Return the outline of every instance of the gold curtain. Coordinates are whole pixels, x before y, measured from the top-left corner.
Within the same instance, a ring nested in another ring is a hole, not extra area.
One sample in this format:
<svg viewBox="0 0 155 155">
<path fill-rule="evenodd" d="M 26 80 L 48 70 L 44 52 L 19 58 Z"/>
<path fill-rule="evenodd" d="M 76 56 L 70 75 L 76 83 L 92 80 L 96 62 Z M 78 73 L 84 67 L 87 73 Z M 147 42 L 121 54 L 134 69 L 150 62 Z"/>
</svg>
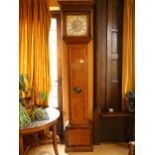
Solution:
<svg viewBox="0 0 155 155">
<path fill-rule="evenodd" d="M 135 4 L 134 0 L 124 0 L 124 9 L 123 26 L 123 54 L 122 71 L 122 111 L 125 111 L 125 96 L 126 92 L 130 90 L 134 90 L 135 88 L 135 59 L 134 40 L 134 27 L 135 21 L 134 23 L 135 18 L 134 17 L 135 13 L 134 11 L 135 7 L 134 2 Z"/>
<path fill-rule="evenodd" d="M 38 98 L 39 92 L 44 91 L 47 95 L 47 100 L 50 91 L 51 86 L 50 75 L 49 44 L 49 39 L 50 23 L 51 19 L 47 4 L 48 4 L 46 0 L 20 0 L 19 3 L 19 70 L 20 74 L 28 74 L 30 77 L 32 84 L 34 87 L 34 102 L 39 105 L 43 106 L 47 106 L 48 100 L 43 103 L 38 102 Z"/>
</svg>

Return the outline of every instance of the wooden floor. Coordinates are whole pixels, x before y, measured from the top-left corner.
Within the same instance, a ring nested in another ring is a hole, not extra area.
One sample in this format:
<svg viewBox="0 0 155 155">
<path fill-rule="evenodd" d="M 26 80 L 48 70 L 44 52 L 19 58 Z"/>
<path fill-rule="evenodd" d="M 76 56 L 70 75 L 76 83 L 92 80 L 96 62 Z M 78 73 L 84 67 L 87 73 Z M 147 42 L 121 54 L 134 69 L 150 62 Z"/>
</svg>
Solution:
<svg viewBox="0 0 155 155">
<path fill-rule="evenodd" d="M 95 145 L 94 147 L 94 151 L 92 152 L 81 152 L 69 153 L 65 153 L 64 150 L 64 145 L 60 144 L 58 145 L 59 155 L 128 155 L 128 144 L 126 143 L 114 143 L 112 144 L 107 144 Z M 53 146 L 50 144 L 46 145 L 43 145 L 32 148 L 29 152 L 28 155 L 54 155 Z"/>
</svg>

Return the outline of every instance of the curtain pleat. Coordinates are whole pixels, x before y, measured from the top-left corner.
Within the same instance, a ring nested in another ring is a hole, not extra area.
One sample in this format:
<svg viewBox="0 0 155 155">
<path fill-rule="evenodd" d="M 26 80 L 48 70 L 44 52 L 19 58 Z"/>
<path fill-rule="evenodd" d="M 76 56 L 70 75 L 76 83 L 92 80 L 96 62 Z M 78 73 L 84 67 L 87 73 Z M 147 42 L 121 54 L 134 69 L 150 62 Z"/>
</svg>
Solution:
<svg viewBox="0 0 155 155">
<path fill-rule="evenodd" d="M 124 9 L 123 26 L 123 53 L 122 70 L 122 111 L 125 111 L 125 94 L 130 90 L 134 90 L 135 88 L 135 65 L 134 61 L 135 56 L 134 45 L 134 0 L 124 0 Z"/>
<path fill-rule="evenodd" d="M 51 19 L 46 0 L 20 0 L 19 6 L 20 4 L 19 11 L 20 11 L 19 16 L 19 66 L 19 70 L 20 74 L 28 74 L 30 77 L 32 84 L 34 87 L 34 103 L 40 106 L 47 106 L 48 104 L 48 98 L 51 86 L 50 76 L 50 72 L 49 51 L 49 39 L 50 23 Z M 43 103 L 38 99 L 39 95 L 42 91 L 46 92 L 47 96 L 47 100 Z"/>
</svg>

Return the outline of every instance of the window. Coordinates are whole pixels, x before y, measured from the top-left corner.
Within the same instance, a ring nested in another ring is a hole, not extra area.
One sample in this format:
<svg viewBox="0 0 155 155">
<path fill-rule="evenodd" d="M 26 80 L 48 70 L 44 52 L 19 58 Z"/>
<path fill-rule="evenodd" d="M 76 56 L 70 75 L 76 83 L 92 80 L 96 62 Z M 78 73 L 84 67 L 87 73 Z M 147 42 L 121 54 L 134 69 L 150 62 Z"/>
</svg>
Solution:
<svg viewBox="0 0 155 155">
<path fill-rule="evenodd" d="M 58 108 L 58 78 L 57 61 L 57 19 L 55 18 L 51 18 L 51 23 L 50 34 L 49 38 L 50 42 L 50 66 L 51 78 L 52 86 L 49 98 L 49 106 Z"/>
</svg>

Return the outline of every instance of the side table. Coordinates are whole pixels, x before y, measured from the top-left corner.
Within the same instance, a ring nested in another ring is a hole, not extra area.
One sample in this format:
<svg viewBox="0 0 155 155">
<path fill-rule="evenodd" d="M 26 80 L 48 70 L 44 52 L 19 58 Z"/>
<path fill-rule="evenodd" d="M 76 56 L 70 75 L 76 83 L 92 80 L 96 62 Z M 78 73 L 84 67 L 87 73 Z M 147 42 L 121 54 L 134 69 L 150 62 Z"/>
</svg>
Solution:
<svg viewBox="0 0 155 155">
<path fill-rule="evenodd" d="M 55 155 L 59 155 L 57 145 L 56 131 L 56 127 L 57 121 L 60 115 L 60 113 L 57 109 L 53 108 L 47 108 L 45 109 L 49 117 L 49 119 L 48 120 L 36 121 L 32 122 L 29 126 L 25 128 L 19 129 L 19 154 L 21 155 L 25 155 L 28 150 L 24 150 L 23 140 L 23 136 L 25 135 L 29 135 L 37 133 L 46 130 L 44 129 L 52 128 L 53 130 L 53 144 Z"/>
</svg>

